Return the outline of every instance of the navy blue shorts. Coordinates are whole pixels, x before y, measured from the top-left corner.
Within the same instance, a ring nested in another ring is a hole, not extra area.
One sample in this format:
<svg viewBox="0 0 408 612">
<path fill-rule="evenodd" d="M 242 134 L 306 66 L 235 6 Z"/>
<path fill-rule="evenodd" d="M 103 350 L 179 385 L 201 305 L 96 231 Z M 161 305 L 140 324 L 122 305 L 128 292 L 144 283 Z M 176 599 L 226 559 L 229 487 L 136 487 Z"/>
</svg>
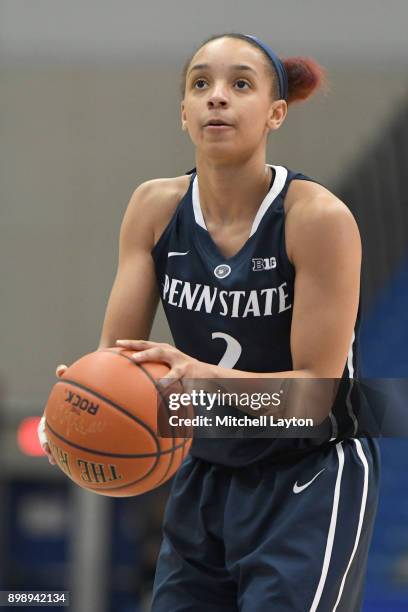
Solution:
<svg viewBox="0 0 408 612">
<path fill-rule="evenodd" d="M 239 468 L 224 468 L 188 455 L 174 479 L 163 522 L 163 539 L 157 565 L 153 592 L 151 612 L 356 612 L 361 609 L 367 558 L 377 506 L 379 482 L 379 453 L 376 441 L 364 439 L 349 439 L 329 448 L 318 450 L 294 463 L 281 464 L 265 463 Z"/>
</svg>

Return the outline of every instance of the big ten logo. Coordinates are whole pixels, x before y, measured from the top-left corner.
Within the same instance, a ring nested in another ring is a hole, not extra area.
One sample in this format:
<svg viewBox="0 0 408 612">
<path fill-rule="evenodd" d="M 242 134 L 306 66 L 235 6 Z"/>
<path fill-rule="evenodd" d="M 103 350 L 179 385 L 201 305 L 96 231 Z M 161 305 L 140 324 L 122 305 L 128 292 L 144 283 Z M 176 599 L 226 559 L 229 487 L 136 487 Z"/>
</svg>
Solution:
<svg viewBox="0 0 408 612">
<path fill-rule="evenodd" d="M 277 266 L 277 262 L 276 257 L 270 257 L 268 258 L 252 258 L 252 265 L 253 263 L 252 270 L 255 271 L 270 270 L 276 268 Z"/>
<path fill-rule="evenodd" d="M 57 462 L 59 466 L 67 475 L 72 476 L 69 461 L 69 454 L 65 451 L 56 445 L 49 439 L 48 443 L 50 447 L 52 454 L 54 458 Z"/>
<path fill-rule="evenodd" d="M 65 389 L 66 396 L 64 401 L 68 403 L 73 407 L 88 413 L 92 415 L 95 415 L 99 409 L 99 404 L 95 403 L 80 395 L 69 390 L 70 389 Z"/>
<path fill-rule="evenodd" d="M 113 482 L 122 478 L 122 475 L 118 474 L 116 466 L 112 464 L 104 465 L 106 464 L 96 463 L 80 459 L 77 459 L 77 464 L 80 469 L 80 476 L 83 481 L 89 483 L 100 483 Z"/>
</svg>

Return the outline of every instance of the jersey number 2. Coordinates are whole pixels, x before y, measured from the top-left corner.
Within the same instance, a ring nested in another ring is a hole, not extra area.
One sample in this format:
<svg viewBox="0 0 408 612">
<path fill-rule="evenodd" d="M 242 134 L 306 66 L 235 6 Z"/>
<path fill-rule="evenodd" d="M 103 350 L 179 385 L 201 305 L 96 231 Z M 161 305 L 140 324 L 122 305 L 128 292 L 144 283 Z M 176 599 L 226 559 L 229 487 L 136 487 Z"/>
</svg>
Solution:
<svg viewBox="0 0 408 612">
<path fill-rule="evenodd" d="M 224 354 L 217 365 L 221 367 L 229 368 L 233 368 L 238 361 L 240 357 L 242 352 L 242 348 L 239 342 L 233 337 L 228 334 L 221 332 L 212 332 L 212 339 L 221 338 L 225 340 L 227 344 L 226 349 Z"/>
</svg>

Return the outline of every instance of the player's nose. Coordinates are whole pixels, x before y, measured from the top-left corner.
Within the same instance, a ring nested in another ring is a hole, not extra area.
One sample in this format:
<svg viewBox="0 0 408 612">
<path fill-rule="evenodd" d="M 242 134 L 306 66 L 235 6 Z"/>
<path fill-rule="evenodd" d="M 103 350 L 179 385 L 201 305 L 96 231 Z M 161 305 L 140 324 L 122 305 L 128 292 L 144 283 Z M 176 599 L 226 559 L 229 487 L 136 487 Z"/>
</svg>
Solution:
<svg viewBox="0 0 408 612">
<path fill-rule="evenodd" d="M 208 99 L 208 108 L 220 107 L 224 107 L 228 105 L 228 97 L 225 91 L 225 88 L 221 85 L 219 85 L 214 87 Z"/>
</svg>

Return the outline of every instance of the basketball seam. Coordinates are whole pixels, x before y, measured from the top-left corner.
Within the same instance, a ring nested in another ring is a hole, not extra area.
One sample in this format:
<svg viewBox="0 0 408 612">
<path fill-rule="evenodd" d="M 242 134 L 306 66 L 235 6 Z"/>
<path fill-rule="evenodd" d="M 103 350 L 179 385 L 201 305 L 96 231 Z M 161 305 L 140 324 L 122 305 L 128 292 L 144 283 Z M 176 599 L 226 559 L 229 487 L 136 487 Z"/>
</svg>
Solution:
<svg viewBox="0 0 408 612">
<path fill-rule="evenodd" d="M 94 449 L 86 447 L 80 445 L 70 441 L 60 434 L 55 431 L 50 425 L 46 419 L 46 425 L 49 429 L 53 435 L 68 445 L 83 451 L 98 455 L 111 457 L 122 458 L 124 459 L 129 458 L 134 459 L 139 458 L 158 457 L 162 455 L 171 453 L 173 449 L 160 450 L 156 453 L 134 454 L 127 454 L 113 453 L 106 451 L 101 451 Z M 177 449 L 182 447 L 184 443 L 179 443 L 181 444 L 176 446 Z"/>
<path fill-rule="evenodd" d="M 151 436 L 154 440 L 159 451 L 161 450 L 157 437 L 153 429 L 150 428 L 147 424 L 137 417 L 118 404 L 109 399 L 105 396 L 94 390 L 76 381 L 69 379 L 63 378 L 60 380 L 58 380 L 56 384 L 62 384 L 67 383 L 86 391 L 102 400 L 112 407 L 116 409 L 121 412 L 132 420 L 133 420 L 143 427 Z"/>
</svg>

